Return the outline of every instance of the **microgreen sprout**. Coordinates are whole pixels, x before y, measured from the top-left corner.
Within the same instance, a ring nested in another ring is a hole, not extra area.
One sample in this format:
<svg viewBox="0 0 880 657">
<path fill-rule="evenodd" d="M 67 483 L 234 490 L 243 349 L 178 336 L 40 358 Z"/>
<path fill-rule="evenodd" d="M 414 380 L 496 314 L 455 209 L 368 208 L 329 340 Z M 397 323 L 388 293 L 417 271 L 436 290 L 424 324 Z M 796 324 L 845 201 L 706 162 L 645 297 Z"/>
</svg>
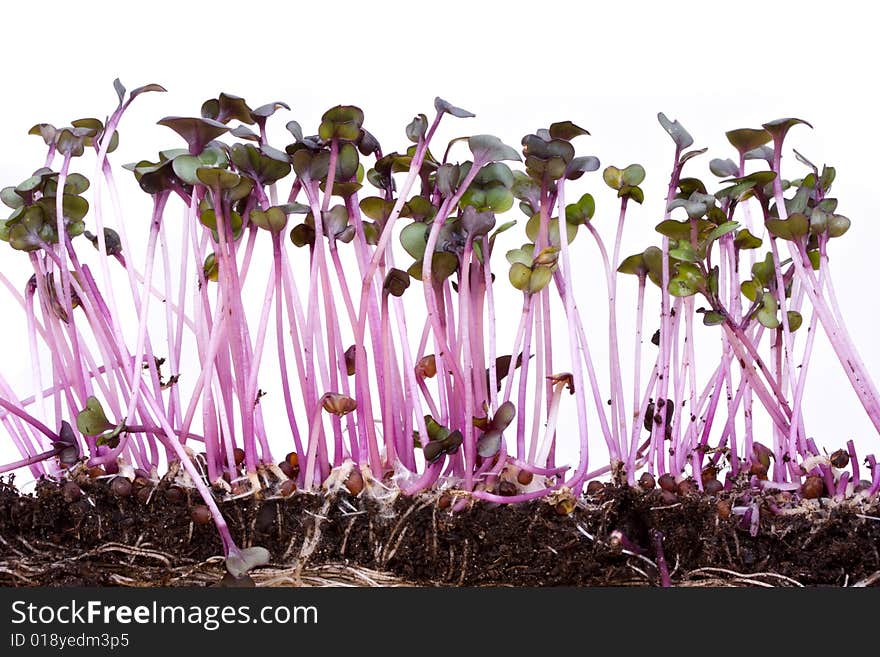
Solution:
<svg viewBox="0 0 880 657">
<path fill-rule="evenodd" d="M 831 274 L 833 245 L 852 225 L 830 193 L 836 169 L 816 166 L 796 150 L 793 166 L 781 166 L 790 130 L 810 125 L 795 118 L 726 133 L 736 156 L 711 159 L 715 183 L 690 177 L 692 161 L 705 153 L 679 121 L 657 116 L 674 144 L 665 199 L 648 199 L 641 185 L 652 173 L 637 163 L 602 168 L 596 156 L 579 154 L 590 133 L 567 119 L 523 136 L 520 151 L 485 133 L 439 142 L 441 130 L 463 132 L 472 113 L 437 97 L 433 115 L 417 114 L 401 133 L 410 144 L 390 152 L 366 128 L 368 117 L 353 104 L 328 108 L 311 136 L 295 121 L 288 121 L 289 143 L 270 145 L 268 126 L 291 108 L 278 100 L 253 108 L 242 98 L 224 93 L 205 101 L 198 114 L 159 119 L 166 131 L 159 153 L 125 166 L 134 177 L 121 182 L 114 157 L 125 112 L 136 96 L 165 89 L 151 84 L 128 92 L 117 80 L 118 105 L 107 120 L 79 119 L 60 129 L 44 122 L 31 129 L 48 147 L 44 165 L 0 194 L 10 213 L 0 226 L 9 261 L 30 269 L 1 279 L 25 314 L 34 377 L 21 392 L 0 376 L 0 418 L 21 458 L 0 467 L 0 473 L 27 467 L 35 477 L 71 478 L 76 468 L 175 473 L 174 486 L 194 487 L 205 503 L 190 510 L 194 524 L 214 521 L 222 537 L 229 572 L 237 578 L 270 558 L 265 548 L 237 546 L 217 505 L 223 495 L 325 493 L 335 471 L 351 495 L 371 494 L 394 485 L 408 496 L 442 486 L 453 510 L 471 497 L 506 504 L 545 497 L 561 515 L 569 514 L 587 483 L 608 473 L 615 482 L 668 495 L 717 494 L 737 480 L 751 487 L 777 486 L 807 499 L 877 494 L 880 470 L 870 456 L 870 481 L 863 481 L 853 440 L 821 452 L 808 433 L 804 409 L 807 378 L 820 324 L 870 420 L 880 432 L 880 396 L 846 326 Z M 621 254 L 633 205 L 661 207 L 654 235 L 637 254 Z M 580 290 L 597 285 L 607 299 L 607 326 L 598 328 Z M 125 205 L 121 188 L 135 185 L 150 197 L 151 213 L 139 219 Z M 131 480 L 119 474 L 110 486 L 117 497 L 137 496 L 150 475 Z M 602 282 L 583 280 L 576 267 L 581 258 L 598 258 Z M 724 508 L 755 530 L 758 508 L 750 503 Z M 663 582 L 669 581 L 659 532 L 652 537 Z M 760 436 L 752 420 L 755 402 L 771 423 Z M 605 454 L 591 454 L 590 433 L 598 431 Z M 515 338 L 505 345 L 498 322 L 510 323 Z M 607 380 L 597 375 L 597 354 L 607 358 Z M 714 352 L 695 348 L 697 339 L 718 345 Z M 631 303 L 634 325 L 619 319 Z M 522 221 L 501 218 L 521 210 Z"/>
</svg>

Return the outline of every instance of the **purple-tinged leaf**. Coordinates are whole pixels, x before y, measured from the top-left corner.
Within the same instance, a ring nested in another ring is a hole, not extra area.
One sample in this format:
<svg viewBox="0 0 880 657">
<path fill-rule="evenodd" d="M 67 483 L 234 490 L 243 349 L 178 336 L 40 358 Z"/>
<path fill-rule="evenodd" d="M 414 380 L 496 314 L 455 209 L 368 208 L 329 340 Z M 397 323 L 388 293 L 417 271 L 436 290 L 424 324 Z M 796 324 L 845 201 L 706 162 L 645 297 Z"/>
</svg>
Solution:
<svg viewBox="0 0 880 657">
<path fill-rule="evenodd" d="M 163 93 L 168 91 L 162 86 L 154 83 L 151 83 L 146 85 L 139 87 L 131 91 L 130 96 L 130 100 L 132 100 L 142 93 L 151 92 L 161 92 Z"/>
<path fill-rule="evenodd" d="M 694 150 L 686 152 L 680 157 L 679 162 L 679 166 L 683 166 L 687 161 L 705 153 L 708 151 L 708 148 L 704 148 L 702 149 Z"/>
<path fill-rule="evenodd" d="M 673 121 L 669 120 L 664 113 L 660 112 L 657 117 L 661 125 L 667 132 L 673 140 L 679 150 L 683 150 L 689 147 L 693 144 L 693 138 L 677 120 Z"/>
<path fill-rule="evenodd" d="M 492 135 L 487 135 L 474 135 L 468 139 L 468 144 L 476 162 L 478 161 L 483 164 L 505 160 L 512 161 L 522 161 L 520 156 L 515 149 L 505 144 L 498 138 Z"/>
<path fill-rule="evenodd" d="M 516 414 L 516 409 L 513 403 L 508 400 L 499 406 L 492 419 L 491 426 L 497 431 L 502 432 L 511 424 Z"/>
<path fill-rule="evenodd" d="M 207 144 L 221 135 L 229 131 L 228 126 L 209 118 L 168 116 L 162 119 L 157 123 L 173 130 L 188 143 L 190 155 L 199 155 Z"/>
<path fill-rule="evenodd" d="M 121 82 L 119 78 L 113 80 L 113 85 L 118 97 L 119 103 L 122 104 L 126 93 L 126 88 Z"/>
<path fill-rule="evenodd" d="M 566 167 L 565 177 L 569 180 L 577 180 L 585 173 L 592 172 L 598 170 L 600 163 L 599 159 L 594 156 L 582 156 L 573 158 Z"/>
<path fill-rule="evenodd" d="M 280 109 L 285 109 L 289 111 L 290 109 L 289 105 L 281 101 L 276 101 L 262 105 L 252 111 L 251 115 L 259 124 L 261 120 L 263 121 Z"/>
<path fill-rule="evenodd" d="M 475 114 L 469 111 L 453 105 L 447 101 L 437 96 L 434 101 L 434 106 L 436 111 L 442 113 L 447 113 L 458 118 L 468 118 L 475 117 Z"/>
<path fill-rule="evenodd" d="M 406 135 L 409 140 L 414 143 L 417 143 L 424 138 L 428 127 L 428 118 L 423 114 L 419 114 L 413 118 L 406 128 Z"/>
<path fill-rule="evenodd" d="M 711 173 L 720 178 L 729 178 L 739 176 L 739 170 L 738 165 L 728 158 L 724 159 L 716 158 L 711 160 L 709 166 Z"/>
<path fill-rule="evenodd" d="M 789 129 L 796 125 L 802 124 L 812 128 L 811 124 L 804 120 L 796 118 L 781 118 L 761 125 L 772 137 L 775 143 L 781 143 L 784 139 Z"/>
</svg>

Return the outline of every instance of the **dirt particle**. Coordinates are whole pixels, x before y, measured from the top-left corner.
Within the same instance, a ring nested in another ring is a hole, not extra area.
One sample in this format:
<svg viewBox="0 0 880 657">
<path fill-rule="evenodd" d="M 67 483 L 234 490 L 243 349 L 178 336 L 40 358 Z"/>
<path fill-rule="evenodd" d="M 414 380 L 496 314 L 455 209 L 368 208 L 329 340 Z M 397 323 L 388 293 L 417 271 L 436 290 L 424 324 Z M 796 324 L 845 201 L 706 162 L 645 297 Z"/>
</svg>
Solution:
<svg viewBox="0 0 880 657">
<path fill-rule="evenodd" d="M 119 476 L 114 478 L 110 484 L 110 488 L 114 495 L 118 497 L 123 498 L 130 496 L 132 489 L 132 483 L 127 478 Z"/>
<path fill-rule="evenodd" d="M 665 473 L 660 476 L 658 481 L 659 485 L 664 491 L 671 492 L 675 492 L 677 489 L 677 484 L 674 477 L 671 474 Z"/>
</svg>

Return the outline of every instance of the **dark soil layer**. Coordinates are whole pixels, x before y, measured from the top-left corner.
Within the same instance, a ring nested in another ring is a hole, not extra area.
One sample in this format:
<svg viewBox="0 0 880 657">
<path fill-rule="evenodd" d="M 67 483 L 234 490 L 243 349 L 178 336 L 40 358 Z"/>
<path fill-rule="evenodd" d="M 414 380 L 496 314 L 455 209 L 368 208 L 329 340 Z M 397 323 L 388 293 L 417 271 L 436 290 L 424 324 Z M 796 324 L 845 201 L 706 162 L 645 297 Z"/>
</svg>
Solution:
<svg viewBox="0 0 880 657">
<path fill-rule="evenodd" d="M 657 564 L 665 560 L 673 585 L 880 585 L 880 512 L 877 502 L 856 504 L 825 499 L 810 501 L 781 513 L 762 512 L 760 525 L 754 537 L 724 501 L 703 494 L 663 499 L 659 491 L 644 493 L 629 488 L 608 486 L 597 494 L 583 498 L 567 516 L 545 502 L 502 506 L 479 502 L 456 512 L 443 508 L 436 495 L 397 499 L 389 505 L 343 493 L 327 498 L 303 494 L 259 500 L 252 496 L 220 505 L 240 546 L 262 545 L 271 551 L 272 564 L 252 573 L 258 585 L 335 583 L 453 585 L 655 585 L 661 582 Z M 36 496 L 21 495 L 11 486 L 0 483 L 0 585 L 131 585 L 136 586 L 217 584 L 223 573 L 220 542 L 213 526 L 191 521 L 191 504 L 199 503 L 193 492 L 169 491 L 166 484 L 119 498 L 103 480 L 82 483 L 82 497 L 72 502 L 56 483 L 40 482 Z M 662 549 L 658 550 L 656 529 L 662 536 Z"/>
</svg>

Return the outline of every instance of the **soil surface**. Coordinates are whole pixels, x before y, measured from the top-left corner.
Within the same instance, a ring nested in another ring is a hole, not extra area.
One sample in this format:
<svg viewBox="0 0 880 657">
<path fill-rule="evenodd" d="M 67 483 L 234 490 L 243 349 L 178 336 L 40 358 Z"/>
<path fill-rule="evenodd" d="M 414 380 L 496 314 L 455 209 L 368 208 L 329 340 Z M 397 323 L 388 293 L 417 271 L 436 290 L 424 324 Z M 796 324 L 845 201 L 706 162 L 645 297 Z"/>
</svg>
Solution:
<svg viewBox="0 0 880 657">
<path fill-rule="evenodd" d="M 14 586 L 335 585 L 453 585 L 457 586 L 658 585 L 665 582 L 664 565 L 672 585 L 823 586 L 880 586 L 880 508 L 877 501 L 807 500 L 781 510 L 772 491 L 752 500 L 761 511 L 758 524 L 729 511 L 738 502 L 736 493 L 673 495 L 610 485 L 578 500 L 570 514 L 542 500 L 513 506 L 471 501 L 456 512 L 437 494 L 379 502 L 365 494 L 353 497 L 344 490 L 328 497 L 296 493 L 288 497 L 246 497 L 220 503 L 239 546 L 261 545 L 271 552 L 272 562 L 239 583 L 225 578 L 220 542 L 213 524 L 193 522 L 192 507 L 200 502 L 194 491 L 170 488 L 165 481 L 120 496 L 109 481 L 100 478 L 75 485 L 41 481 L 34 495 L 23 495 L 8 483 L 0 483 L 0 585 Z"/>
</svg>

